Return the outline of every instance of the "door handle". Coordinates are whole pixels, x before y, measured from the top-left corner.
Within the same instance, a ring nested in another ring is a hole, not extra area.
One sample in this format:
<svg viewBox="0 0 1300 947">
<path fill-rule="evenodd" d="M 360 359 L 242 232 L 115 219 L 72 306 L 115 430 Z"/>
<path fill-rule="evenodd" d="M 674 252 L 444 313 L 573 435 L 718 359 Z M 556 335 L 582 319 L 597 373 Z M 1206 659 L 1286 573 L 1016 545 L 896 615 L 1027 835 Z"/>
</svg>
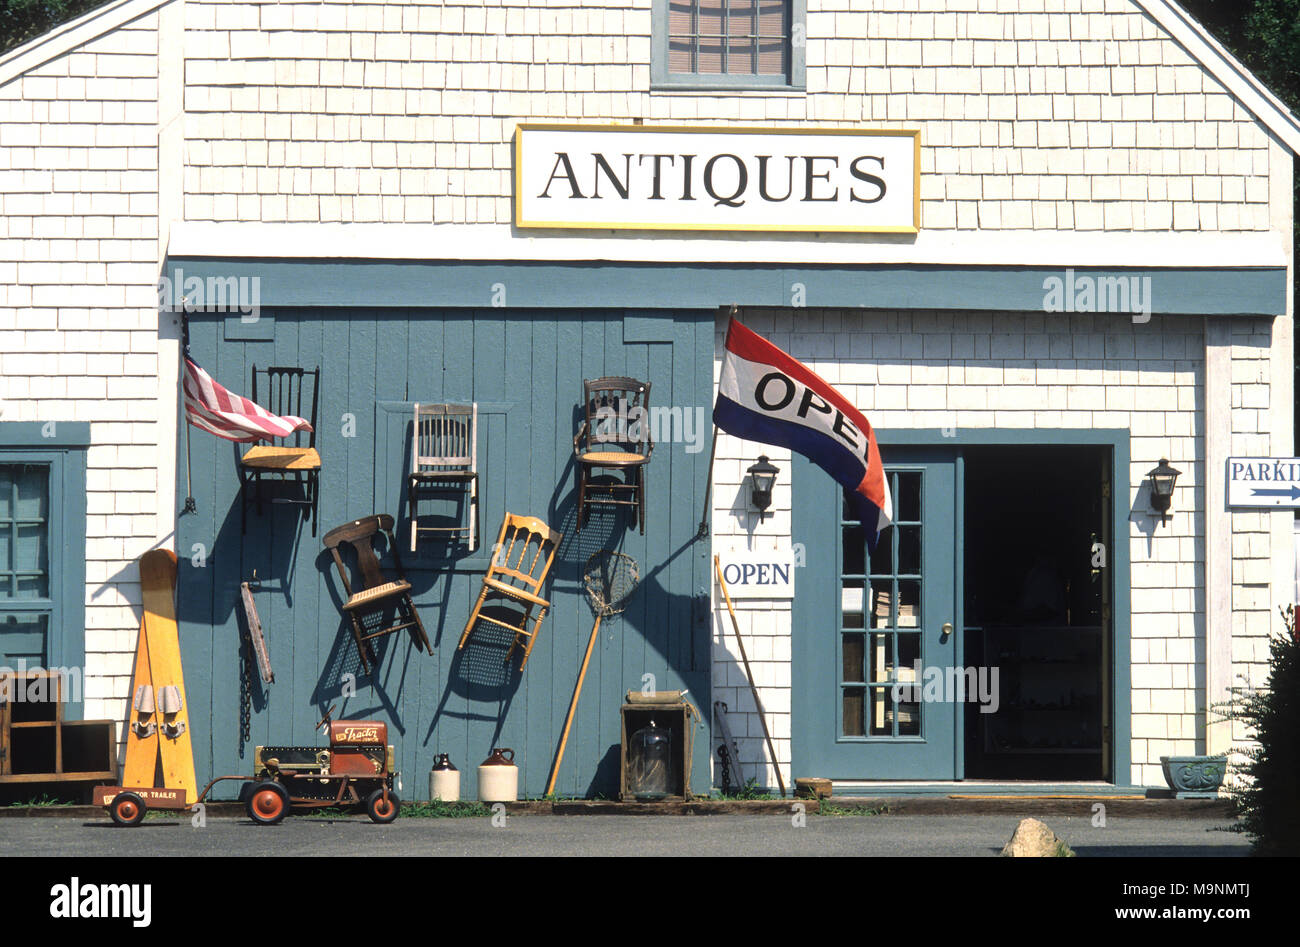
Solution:
<svg viewBox="0 0 1300 947">
<path fill-rule="evenodd" d="M 953 624 L 950 622 L 945 622 L 941 628 L 941 636 L 950 636 L 953 632 Z"/>
</svg>

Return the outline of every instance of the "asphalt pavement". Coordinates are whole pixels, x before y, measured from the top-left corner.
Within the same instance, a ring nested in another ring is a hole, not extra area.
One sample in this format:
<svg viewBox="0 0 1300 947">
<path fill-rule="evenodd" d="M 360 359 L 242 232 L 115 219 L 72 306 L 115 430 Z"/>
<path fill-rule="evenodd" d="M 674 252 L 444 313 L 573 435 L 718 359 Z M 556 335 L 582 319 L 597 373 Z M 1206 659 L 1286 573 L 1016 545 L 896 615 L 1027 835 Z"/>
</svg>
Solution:
<svg viewBox="0 0 1300 947">
<path fill-rule="evenodd" d="M 506 815 L 466 818 L 404 818 L 384 827 L 361 817 L 325 818 L 311 814 L 292 816 L 277 826 L 261 827 L 244 818 L 209 818 L 203 827 L 192 826 L 191 818 L 158 813 L 136 828 L 117 827 L 106 818 L 25 818 L 0 820 L 0 856 L 226 857 L 323 856 L 740 856 L 996 856 L 1019 822 L 1018 815 L 861 815 L 831 816 L 786 814 L 685 816 L 568 816 Z M 1221 818 L 1159 819 L 1111 816 L 1102 828 L 1086 816 L 1041 816 L 1081 857 L 1144 856 L 1222 857 L 1248 854 L 1250 844 Z"/>
</svg>

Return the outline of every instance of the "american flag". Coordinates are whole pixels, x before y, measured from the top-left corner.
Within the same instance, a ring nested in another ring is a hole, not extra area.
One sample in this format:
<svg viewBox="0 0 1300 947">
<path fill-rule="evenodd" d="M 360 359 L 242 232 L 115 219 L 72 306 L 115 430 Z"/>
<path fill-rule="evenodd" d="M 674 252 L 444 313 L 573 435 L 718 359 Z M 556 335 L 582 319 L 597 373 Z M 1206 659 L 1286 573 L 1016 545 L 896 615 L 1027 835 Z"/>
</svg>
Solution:
<svg viewBox="0 0 1300 947">
<path fill-rule="evenodd" d="M 218 437 L 235 442 L 250 442 L 285 437 L 298 430 L 312 431 L 310 423 L 301 417 L 274 415 L 252 401 L 232 393 L 217 383 L 201 368 L 186 357 L 185 363 L 184 396 L 187 417 L 191 424 Z"/>
</svg>

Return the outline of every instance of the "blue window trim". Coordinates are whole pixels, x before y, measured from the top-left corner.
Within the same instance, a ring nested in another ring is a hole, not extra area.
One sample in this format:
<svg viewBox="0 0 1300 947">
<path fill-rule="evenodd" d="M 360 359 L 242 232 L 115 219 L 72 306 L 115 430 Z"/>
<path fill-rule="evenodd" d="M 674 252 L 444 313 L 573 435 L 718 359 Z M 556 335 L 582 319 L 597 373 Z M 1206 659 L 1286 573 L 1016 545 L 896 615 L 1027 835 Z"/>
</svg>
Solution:
<svg viewBox="0 0 1300 947">
<path fill-rule="evenodd" d="M 656 91 L 689 91 L 712 92 L 770 91 L 803 92 L 806 88 L 806 0 L 791 0 L 791 33 L 789 75 L 783 76 L 737 75 L 710 75 L 694 73 L 668 73 L 668 0 L 654 0 L 652 12 L 651 90 Z"/>
<path fill-rule="evenodd" d="M 0 422 L 0 462 L 26 462 L 48 463 L 51 467 L 49 526 L 50 618 L 46 660 L 49 666 L 80 669 L 83 693 L 74 695 L 80 699 L 67 702 L 64 709 L 66 719 L 81 719 L 85 680 L 85 623 L 86 451 L 90 443 L 90 423 L 59 421 L 55 422 Z"/>
</svg>

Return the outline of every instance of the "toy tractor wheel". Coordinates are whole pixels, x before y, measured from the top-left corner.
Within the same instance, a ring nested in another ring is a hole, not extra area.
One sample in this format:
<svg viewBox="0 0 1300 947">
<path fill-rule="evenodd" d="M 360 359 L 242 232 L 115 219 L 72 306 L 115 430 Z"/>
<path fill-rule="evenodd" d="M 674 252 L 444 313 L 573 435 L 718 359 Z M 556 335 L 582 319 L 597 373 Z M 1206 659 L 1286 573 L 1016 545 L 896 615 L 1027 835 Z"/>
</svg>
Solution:
<svg viewBox="0 0 1300 947">
<path fill-rule="evenodd" d="M 254 785 L 247 801 L 247 813 L 254 822 L 264 825 L 273 825 L 279 823 L 288 814 L 290 807 L 288 792 L 280 783 L 269 780 Z"/>
<path fill-rule="evenodd" d="M 134 826 L 139 824 L 144 818 L 146 811 L 146 805 L 143 800 L 138 794 L 130 792 L 124 792 L 119 794 L 114 798 L 109 807 L 111 817 L 114 822 L 121 826 Z"/>
<path fill-rule="evenodd" d="M 400 800 L 394 791 L 389 790 L 385 801 L 383 788 L 374 790 L 366 799 L 366 810 L 371 820 L 376 823 L 385 824 L 393 822 L 398 816 L 400 809 Z"/>
</svg>

